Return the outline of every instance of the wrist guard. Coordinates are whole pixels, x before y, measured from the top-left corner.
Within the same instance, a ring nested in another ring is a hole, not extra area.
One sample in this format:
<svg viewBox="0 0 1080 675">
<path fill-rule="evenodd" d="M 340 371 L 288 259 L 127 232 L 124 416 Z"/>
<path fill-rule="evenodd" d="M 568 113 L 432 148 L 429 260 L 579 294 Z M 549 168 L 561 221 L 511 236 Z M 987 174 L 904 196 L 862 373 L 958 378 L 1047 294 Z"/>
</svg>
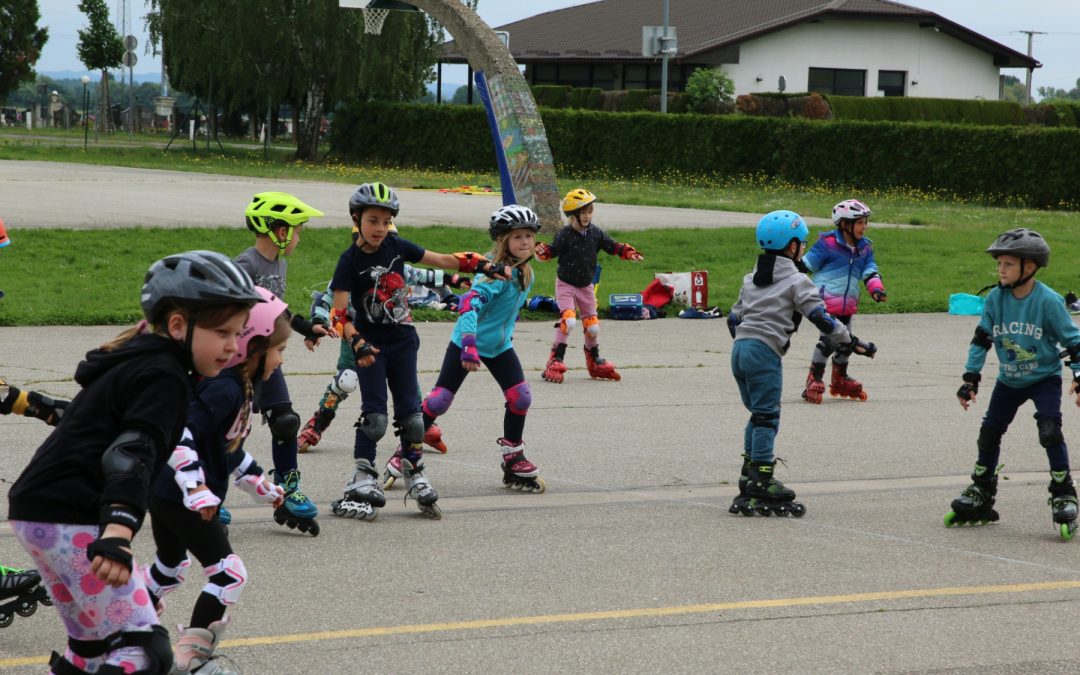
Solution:
<svg viewBox="0 0 1080 675">
<path fill-rule="evenodd" d="M 133 557 L 130 552 L 122 550 L 123 547 L 131 548 L 131 542 L 121 537 L 110 537 L 102 539 L 98 539 L 92 542 L 87 546 L 86 553 L 88 560 L 93 561 L 96 557 L 101 556 L 119 562 L 127 567 L 130 573 L 133 567 Z"/>
<path fill-rule="evenodd" d="M 464 334 L 461 339 L 462 343 L 462 352 L 461 359 L 463 362 L 476 363 L 480 363 L 480 359 L 476 347 L 476 338 L 475 334 Z"/>
<path fill-rule="evenodd" d="M 322 336 L 314 331 L 314 325 L 304 317 L 298 314 L 293 314 L 290 319 L 290 326 L 292 330 L 302 335 L 304 339 L 313 342 L 319 340 Z"/>
<path fill-rule="evenodd" d="M 99 512 L 99 524 L 103 530 L 108 524 L 113 523 L 125 526 L 131 529 L 133 533 L 139 532 L 144 519 L 145 513 L 125 504 L 119 504 L 115 505 L 103 505 Z"/>
<path fill-rule="evenodd" d="M 553 252 L 549 244 L 541 242 L 542 243 L 537 243 L 534 249 L 534 255 L 538 260 L 545 261 L 552 259 L 553 255 Z"/>
<path fill-rule="evenodd" d="M 354 335 L 350 342 L 353 350 L 354 356 L 357 360 L 369 356 L 375 357 L 376 353 L 373 350 L 370 344 L 365 341 L 360 335 Z"/>
<path fill-rule="evenodd" d="M 962 377 L 963 383 L 957 391 L 957 397 L 966 401 L 970 401 L 973 395 L 978 393 L 979 385 L 981 378 L 981 373 L 965 372 Z"/>
<path fill-rule="evenodd" d="M 617 243 L 615 249 L 615 254 L 619 256 L 623 260 L 631 260 L 635 256 L 640 254 L 633 246 L 623 243 Z"/>
<path fill-rule="evenodd" d="M 480 265 L 490 262 L 483 256 L 474 252 L 461 252 L 452 254 L 458 261 L 458 272 L 473 274 L 478 272 L 484 273 Z"/>
<path fill-rule="evenodd" d="M 853 336 L 851 336 L 850 342 L 837 347 L 836 352 L 843 355 L 857 354 L 869 358 L 873 358 L 876 354 L 877 348 L 875 344 L 871 342 L 864 342 Z"/>
</svg>

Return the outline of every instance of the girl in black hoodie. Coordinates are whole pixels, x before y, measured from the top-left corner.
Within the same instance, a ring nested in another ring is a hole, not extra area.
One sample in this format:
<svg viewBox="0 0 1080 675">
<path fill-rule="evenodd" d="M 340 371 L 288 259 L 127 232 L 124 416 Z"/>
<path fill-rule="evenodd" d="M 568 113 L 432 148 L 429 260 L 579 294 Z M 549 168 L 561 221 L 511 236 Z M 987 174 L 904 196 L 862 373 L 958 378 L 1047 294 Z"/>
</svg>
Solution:
<svg viewBox="0 0 1080 675">
<path fill-rule="evenodd" d="M 75 673 L 167 673 L 173 664 L 168 634 L 159 622 L 141 575 L 133 574 L 131 543 L 145 516 L 151 482 L 179 442 L 191 393 L 192 373 L 214 377 L 225 367 L 237 348 L 237 339 L 251 307 L 261 300 L 249 276 L 227 257 L 210 251 L 192 251 L 160 259 L 149 268 L 140 294 L 144 321 L 86 356 L 74 375 L 83 390 L 72 400 L 55 431 L 44 442 L 9 492 L 9 516 L 15 537 L 31 555 L 70 635 L 64 656 L 54 653 L 50 665 L 56 675 Z"/>
</svg>

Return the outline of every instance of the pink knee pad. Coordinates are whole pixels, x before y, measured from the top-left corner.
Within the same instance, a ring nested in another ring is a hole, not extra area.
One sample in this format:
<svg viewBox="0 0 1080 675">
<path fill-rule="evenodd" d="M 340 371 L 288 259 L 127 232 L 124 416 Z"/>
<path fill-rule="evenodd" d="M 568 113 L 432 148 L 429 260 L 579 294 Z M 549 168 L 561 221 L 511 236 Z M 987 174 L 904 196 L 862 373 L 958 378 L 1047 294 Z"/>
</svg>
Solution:
<svg viewBox="0 0 1080 675">
<path fill-rule="evenodd" d="M 422 406 L 423 410 L 429 417 L 436 418 L 446 413 L 449 409 L 454 399 L 454 393 L 446 388 L 436 386 L 428 395 L 424 400 Z"/>
<path fill-rule="evenodd" d="M 513 413 L 519 415 L 525 415 L 531 404 L 531 390 L 527 382 L 523 381 L 503 391 L 507 407 Z"/>
</svg>

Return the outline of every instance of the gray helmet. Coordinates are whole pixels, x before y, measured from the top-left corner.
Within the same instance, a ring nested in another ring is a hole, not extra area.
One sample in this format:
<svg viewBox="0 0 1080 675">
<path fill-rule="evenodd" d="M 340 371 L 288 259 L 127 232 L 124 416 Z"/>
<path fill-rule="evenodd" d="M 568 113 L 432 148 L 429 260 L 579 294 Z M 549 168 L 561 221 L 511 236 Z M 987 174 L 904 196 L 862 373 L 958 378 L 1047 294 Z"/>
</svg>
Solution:
<svg viewBox="0 0 1080 675">
<path fill-rule="evenodd" d="M 539 220 L 535 212 L 530 208 L 515 204 L 510 204 L 502 207 L 492 213 L 489 226 L 489 234 L 492 240 L 496 240 L 499 235 L 514 229 L 529 229 L 537 233 L 540 229 Z"/>
<path fill-rule="evenodd" d="M 388 209 L 393 216 L 397 217 L 400 207 L 398 198 L 393 189 L 380 182 L 361 184 L 356 190 L 349 200 L 349 211 L 350 215 L 360 212 L 369 207 L 380 207 Z"/>
<path fill-rule="evenodd" d="M 182 307 L 194 309 L 231 304 L 246 304 L 250 306 L 263 301 L 250 276 L 231 259 L 224 255 L 213 251 L 190 251 L 169 256 L 155 262 L 147 272 L 141 294 L 141 307 L 146 320 L 155 322 L 167 301 L 172 301 Z"/>
<path fill-rule="evenodd" d="M 1015 228 L 1002 233 L 986 251 L 995 258 L 1000 255 L 1010 255 L 1023 259 L 1032 260 L 1040 267 L 1047 267 L 1049 262 L 1050 248 L 1044 238 L 1038 233 L 1027 228 Z"/>
</svg>

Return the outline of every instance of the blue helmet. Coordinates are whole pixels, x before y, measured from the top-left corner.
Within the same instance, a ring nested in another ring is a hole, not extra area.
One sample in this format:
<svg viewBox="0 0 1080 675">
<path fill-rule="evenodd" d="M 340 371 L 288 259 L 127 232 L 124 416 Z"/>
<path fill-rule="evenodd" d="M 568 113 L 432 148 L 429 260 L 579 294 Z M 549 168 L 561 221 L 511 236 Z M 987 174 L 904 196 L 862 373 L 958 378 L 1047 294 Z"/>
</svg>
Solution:
<svg viewBox="0 0 1080 675">
<path fill-rule="evenodd" d="M 791 210 L 777 210 L 767 214 L 760 219 L 756 229 L 756 238 L 760 247 L 766 250 L 782 250 L 794 239 L 804 243 L 808 240 L 809 234 L 808 226 L 801 216 Z"/>
</svg>

